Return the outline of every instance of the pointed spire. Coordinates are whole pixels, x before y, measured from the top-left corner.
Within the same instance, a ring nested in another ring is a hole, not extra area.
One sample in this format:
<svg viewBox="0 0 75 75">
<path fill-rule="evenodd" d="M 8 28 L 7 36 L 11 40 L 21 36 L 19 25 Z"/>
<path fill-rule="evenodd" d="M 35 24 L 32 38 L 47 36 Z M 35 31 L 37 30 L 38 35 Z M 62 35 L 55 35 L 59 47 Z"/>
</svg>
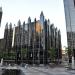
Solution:
<svg viewBox="0 0 75 75">
<path fill-rule="evenodd" d="M 28 22 L 29 24 L 31 21 L 31 19 L 29 15 Z"/>
<path fill-rule="evenodd" d="M 25 20 L 23 23 L 23 29 L 25 29 Z"/>
<path fill-rule="evenodd" d="M 45 23 L 47 23 L 47 20 L 45 18 Z"/>
<path fill-rule="evenodd" d="M 58 35 L 59 33 L 61 36 L 60 28 L 58 31 Z"/>
<path fill-rule="evenodd" d="M 8 29 L 8 21 L 5 26 L 5 29 Z"/>
<path fill-rule="evenodd" d="M 43 12 L 42 10 L 40 16 L 44 16 Z"/>
<path fill-rule="evenodd" d="M 36 23 L 36 18 L 34 20 Z"/>
<path fill-rule="evenodd" d="M 34 20 L 34 29 L 36 33 L 36 17 Z"/>
<path fill-rule="evenodd" d="M 19 18 L 18 25 L 21 25 L 21 22 Z"/>
<path fill-rule="evenodd" d="M 20 31 L 21 25 L 21 21 L 19 19 L 18 23 L 19 29 Z"/>
<path fill-rule="evenodd" d="M 9 24 L 9 29 L 12 29 L 12 23 Z"/>
<path fill-rule="evenodd" d="M 54 24 L 52 22 L 51 27 L 54 27 Z"/>
<path fill-rule="evenodd" d="M 44 23 L 44 19 L 45 21 L 43 11 L 41 11 L 40 17 L 40 21 L 43 26 Z"/>
<path fill-rule="evenodd" d="M 55 31 L 55 37 L 57 37 L 58 31 L 56 26 Z"/>
<path fill-rule="evenodd" d="M 23 23 L 23 27 L 25 24 L 25 20 Z"/>
<path fill-rule="evenodd" d="M 50 20 L 48 18 L 47 24 L 50 25 Z"/>
<path fill-rule="evenodd" d="M 57 32 L 57 27 L 55 29 Z"/>
</svg>

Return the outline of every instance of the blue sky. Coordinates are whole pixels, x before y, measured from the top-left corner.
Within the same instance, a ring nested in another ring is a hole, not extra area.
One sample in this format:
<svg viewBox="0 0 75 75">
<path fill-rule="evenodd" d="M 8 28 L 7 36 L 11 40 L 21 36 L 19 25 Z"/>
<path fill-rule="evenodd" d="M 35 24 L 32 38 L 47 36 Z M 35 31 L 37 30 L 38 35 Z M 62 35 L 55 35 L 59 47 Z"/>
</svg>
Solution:
<svg viewBox="0 0 75 75">
<path fill-rule="evenodd" d="M 61 33 L 62 44 L 63 48 L 65 46 L 67 46 L 66 35 L 66 29 L 65 18 L 64 9 L 63 0 L 0 0 L 0 6 L 2 6 L 3 12 L 2 21 L 0 31 L 0 38 L 3 38 L 4 31 L 4 27 L 7 21 L 9 24 L 10 22 L 14 25 L 15 23 L 17 26 L 17 22 L 20 18 L 21 22 L 26 21 L 27 24 L 27 20 L 29 16 L 31 17 L 32 21 L 33 21 L 36 16 L 37 21 L 38 20 L 41 12 L 42 10 L 44 14 L 46 19 L 48 19 L 49 18 L 51 23 L 54 23 L 55 27 L 58 27 L 56 28 L 60 29 Z"/>
</svg>

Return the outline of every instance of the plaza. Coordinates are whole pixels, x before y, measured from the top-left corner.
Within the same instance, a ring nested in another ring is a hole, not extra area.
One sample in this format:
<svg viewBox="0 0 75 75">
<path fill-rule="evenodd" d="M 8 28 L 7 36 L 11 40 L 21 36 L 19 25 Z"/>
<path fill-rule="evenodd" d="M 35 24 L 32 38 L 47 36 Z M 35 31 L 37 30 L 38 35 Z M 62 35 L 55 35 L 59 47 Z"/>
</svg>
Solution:
<svg viewBox="0 0 75 75">
<path fill-rule="evenodd" d="M 20 71 L 21 75 L 75 75 L 75 70 L 68 70 L 67 68 L 59 66 L 58 68 L 58 66 L 51 68 L 53 67 L 49 67 L 49 65 L 45 66 L 28 66 L 27 68 L 19 66 L 18 68 L 19 68 L 21 72 Z M 0 74 L 1 73 L 3 72 L 0 72 Z M 0 69 L 1 70 L 1 67 Z"/>
</svg>

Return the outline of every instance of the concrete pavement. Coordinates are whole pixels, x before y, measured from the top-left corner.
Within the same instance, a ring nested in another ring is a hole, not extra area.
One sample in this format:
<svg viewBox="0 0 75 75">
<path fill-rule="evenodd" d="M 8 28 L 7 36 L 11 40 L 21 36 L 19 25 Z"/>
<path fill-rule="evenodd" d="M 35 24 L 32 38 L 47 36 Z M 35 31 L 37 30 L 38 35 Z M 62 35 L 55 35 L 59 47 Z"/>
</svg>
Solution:
<svg viewBox="0 0 75 75">
<path fill-rule="evenodd" d="M 62 67 L 57 67 L 53 68 L 47 67 L 30 67 L 26 68 L 26 69 L 21 67 L 21 69 L 25 75 L 75 75 L 75 70 L 67 70 L 66 68 Z"/>
<path fill-rule="evenodd" d="M 58 67 L 58 66 L 51 68 L 53 67 L 45 66 L 32 66 L 24 67 L 18 66 L 18 69 L 20 69 L 22 73 L 21 75 L 75 75 L 75 70 L 69 70 L 64 67 Z M 1 75 L 2 69 L 1 71 L 1 66 L 0 68 L 0 75 Z"/>
</svg>

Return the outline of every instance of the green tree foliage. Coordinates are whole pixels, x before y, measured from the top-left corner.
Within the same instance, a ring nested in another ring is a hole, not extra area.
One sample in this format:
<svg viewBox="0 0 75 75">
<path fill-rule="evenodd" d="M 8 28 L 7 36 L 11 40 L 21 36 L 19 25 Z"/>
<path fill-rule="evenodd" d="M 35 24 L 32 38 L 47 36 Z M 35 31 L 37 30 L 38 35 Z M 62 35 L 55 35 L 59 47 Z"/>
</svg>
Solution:
<svg viewBox="0 0 75 75">
<path fill-rule="evenodd" d="M 16 52 L 13 50 L 12 49 L 9 53 L 6 51 L 2 51 L 4 52 L 0 53 L 0 60 L 2 58 L 6 60 L 15 60 L 16 58 Z M 21 55 L 22 59 L 25 59 L 27 54 L 27 49 L 26 48 L 22 48 L 21 51 Z"/>
<path fill-rule="evenodd" d="M 66 54 L 68 54 L 68 56 L 69 58 L 72 54 L 72 49 L 71 48 L 67 48 L 67 46 L 65 50 Z"/>
<path fill-rule="evenodd" d="M 2 57 L 6 60 L 14 60 L 16 55 L 16 53 L 14 52 L 10 52 L 8 55 L 8 52 L 3 52 L 3 53 Z"/>
<path fill-rule="evenodd" d="M 48 53 L 49 53 L 51 61 L 54 62 L 55 60 L 56 55 L 55 48 L 50 48 L 52 49 L 49 49 Z"/>
<path fill-rule="evenodd" d="M 69 62 L 69 63 L 73 62 L 71 61 L 72 57 L 72 49 L 71 48 L 67 48 L 66 46 L 65 51 L 67 56 L 68 54 Z"/>
<path fill-rule="evenodd" d="M 22 60 L 23 59 L 25 59 L 27 54 L 27 49 L 26 48 L 22 48 L 21 51 Z"/>
</svg>

